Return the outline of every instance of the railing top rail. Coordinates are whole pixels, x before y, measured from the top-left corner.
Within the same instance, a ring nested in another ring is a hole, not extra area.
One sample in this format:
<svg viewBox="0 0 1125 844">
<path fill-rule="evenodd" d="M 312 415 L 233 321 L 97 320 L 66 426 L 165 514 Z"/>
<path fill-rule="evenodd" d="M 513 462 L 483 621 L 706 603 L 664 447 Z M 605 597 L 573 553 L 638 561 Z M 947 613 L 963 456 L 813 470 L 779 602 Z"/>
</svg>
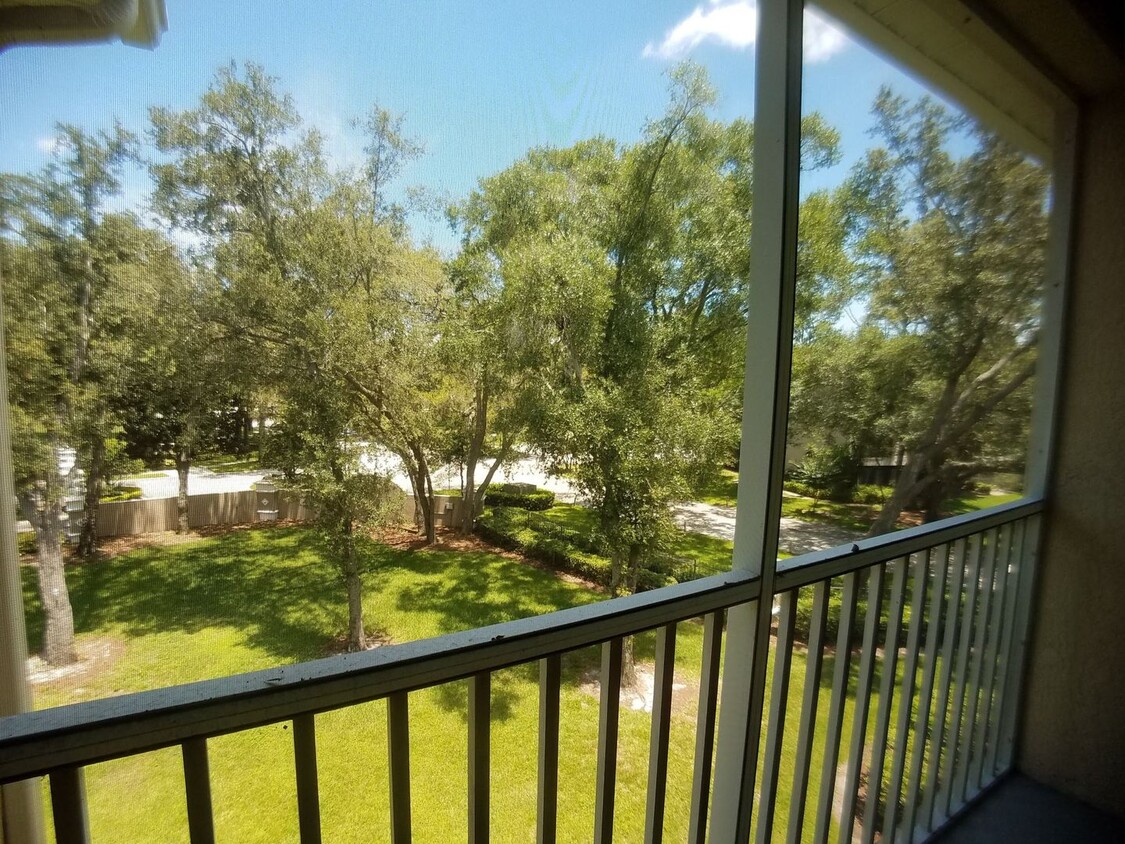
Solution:
<svg viewBox="0 0 1125 844">
<path fill-rule="evenodd" d="M 1022 499 L 981 511 L 968 513 L 933 524 L 925 524 L 875 537 L 860 539 L 851 545 L 813 552 L 780 561 L 775 581 L 775 593 L 779 593 L 858 570 L 877 563 L 903 556 L 951 542 L 1011 522 L 1041 513 L 1045 507 L 1043 499 Z"/>
<path fill-rule="evenodd" d="M 373 650 L 21 714 L 0 719 L 0 784 L 46 773 L 53 769 L 145 752 L 199 738 L 237 731 L 462 679 L 482 671 L 493 671 L 677 622 L 757 599 L 759 579 L 732 572 L 620 598 L 462 632 Z"/>
<path fill-rule="evenodd" d="M 732 571 L 640 594 L 415 642 L 307 662 L 0 718 L 0 784 L 36 776 L 61 767 L 87 764 L 148 751 L 194 739 L 243 730 L 462 679 L 477 673 L 494 671 L 732 607 L 759 598 L 760 580 Z M 777 575 L 776 592 L 786 591 L 955 540 L 1043 511 L 1043 501 L 1025 500 L 929 525 L 925 525 L 784 561 Z"/>
</svg>

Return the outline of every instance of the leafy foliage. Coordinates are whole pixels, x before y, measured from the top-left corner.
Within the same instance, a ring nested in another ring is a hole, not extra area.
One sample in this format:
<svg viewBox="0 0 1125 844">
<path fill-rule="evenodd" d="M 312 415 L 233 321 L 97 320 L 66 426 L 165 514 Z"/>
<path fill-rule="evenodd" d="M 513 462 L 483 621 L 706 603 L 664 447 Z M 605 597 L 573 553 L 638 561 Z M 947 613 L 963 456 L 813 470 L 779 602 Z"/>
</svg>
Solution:
<svg viewBox="0 0 1125 844">
<path fill-rule="evenodd" d="M 1047 172 L 995 137 L 926 97 L 912 103 L 884 88 L 874 104 L 875 133 L 883 144 L 871 150 L 836 195 L 850 211 L 850 250 L 857 264 L 855 303 L 865 311 L 858 330 L 849 332 L 827 322 L 801 340 L 794 352 L 794 393 L 792 415 L 796 428 L 822 444 L 843 440 L 858 454 L 881 456 L 901 449 L 905 456 L 896 486 L 871 530 L 876 534 L 891 529 L 905 506 L 921 506 L 931 518 L 939 515 L 945 493 L 962 487 L 976 473 L 1022 465 L 1038 333 L 1046 234 Z M 961 159 L 951 152 L 955 140 L 971 146 Z"/>
</svg>

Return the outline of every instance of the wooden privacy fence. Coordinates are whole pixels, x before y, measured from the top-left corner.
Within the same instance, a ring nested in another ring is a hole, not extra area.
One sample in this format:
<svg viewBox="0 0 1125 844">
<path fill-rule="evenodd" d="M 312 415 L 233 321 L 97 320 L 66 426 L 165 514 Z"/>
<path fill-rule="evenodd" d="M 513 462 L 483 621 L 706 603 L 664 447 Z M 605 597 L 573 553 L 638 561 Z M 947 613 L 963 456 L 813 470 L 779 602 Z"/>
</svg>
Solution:
<svg viewBox="0 0 1125 844">
<path fill-rule="evenodd" d="M 191 528 L 224 525 L 246 524 L 259 521 L 258 511 L 277 511 L 277 519 L 311 520 L 316 514 L 295 495 L 284 492 L 240 491 L 236 492 L 188 495 L 188 523 Z M 110 537 L 172 531 L 177 528 L 177 499 L 173 498 L 147 499 L 100 504 L 98 512 L 98 537 Z M 435 496 L 436 521 L 438 525 L 449 527 L 459 524 L 461 503 L 459 497 Z M 401 515 L 404 522 L 413 522 L 415 509 L 413 496 L 403 495 Z"/>
<path fill-rule="evenodd" d="M 252 491 L 188 495 L 188 524 L 193 528 L 220 525 L 244 524 L 258 521 L 258 510 L 276 510 L 278 519 L 308 520 L 315 514 L 295 496 L 285 493 L 260 493 Z M 177 498 L 161 498 L 99 504 L 98 517 L 98 536 L 105 537 L 141 534 L 176 530 L 177 522 Z"/>
</svg>

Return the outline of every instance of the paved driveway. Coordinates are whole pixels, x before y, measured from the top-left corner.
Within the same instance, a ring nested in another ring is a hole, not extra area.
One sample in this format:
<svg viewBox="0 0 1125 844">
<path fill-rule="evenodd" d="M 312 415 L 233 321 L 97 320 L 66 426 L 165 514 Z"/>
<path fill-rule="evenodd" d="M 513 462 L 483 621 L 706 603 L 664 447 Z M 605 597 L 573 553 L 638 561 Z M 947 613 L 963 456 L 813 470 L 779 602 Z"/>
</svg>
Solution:
<svg viewBox="0 0 1125 844">
<path fill-rule="evenodd" d="M 202 467 L 192 467 L 189 472 L 188 483 L 188 492 L 192 495 L 246 491 L 263 478 L 266 472 L 261 471 L 233 473 L 217 473 Z M 139 487 L 142 491 L 142 498 L 149 499 L 175 497 L 178 493 L 178 475 L 174 469 L 162 471 L 160 477 L 124 478 L 118 479 L 120 483 Z"/>
<path fill-rule="evenodd" d="M 859 533 L 825 523 L 782 517 L 780 531 L 780 548 L 794 555 L 825 549 L 856 541 L 861 537 Z M 683 529 L 729 540 L 734 538 L 735 508 L 695 502 L 684 502 L 672 506 L 674 522 Z"/>
</svg>

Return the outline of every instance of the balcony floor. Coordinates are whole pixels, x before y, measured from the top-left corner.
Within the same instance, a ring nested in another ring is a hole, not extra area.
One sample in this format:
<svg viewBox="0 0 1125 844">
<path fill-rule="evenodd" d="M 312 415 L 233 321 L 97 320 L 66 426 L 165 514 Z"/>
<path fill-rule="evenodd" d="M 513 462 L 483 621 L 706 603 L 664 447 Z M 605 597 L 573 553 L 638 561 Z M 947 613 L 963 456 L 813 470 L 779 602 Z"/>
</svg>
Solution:
<svg viewBox="0 0 1125 844">
<path fill-rule="evenodd" d="M 933 839 L 933 844 L 991 844 L 995 842 L 1019 842 L 1023 844 L 1058 844 L 1074 842 L 1089 844 L 1125 844 L 1125 821 L 1099 811 L 1077 800 L 1018 774 L 1009 777 L 983 798 L 980 803 L 947 830 Z"/>
</svg>

